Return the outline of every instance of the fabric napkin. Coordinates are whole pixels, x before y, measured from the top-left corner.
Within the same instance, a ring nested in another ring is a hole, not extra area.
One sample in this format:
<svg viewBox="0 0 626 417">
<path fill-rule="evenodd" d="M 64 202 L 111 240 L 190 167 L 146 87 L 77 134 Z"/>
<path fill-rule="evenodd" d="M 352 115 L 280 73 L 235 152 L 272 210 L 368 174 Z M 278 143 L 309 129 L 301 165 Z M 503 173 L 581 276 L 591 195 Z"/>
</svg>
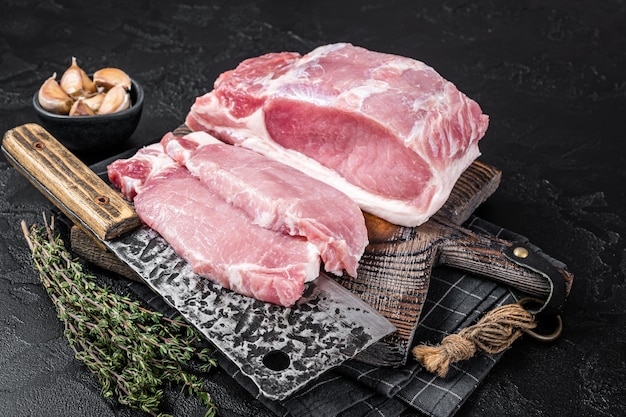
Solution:
<svg viewBox="0 0 626 417">
<path fill-rule="evenodd" d="M 499 360 L 503 353 L 491 356 L 479 354 L 468 360 L 453 364 L 445 378 L 436 377 L 411 358 L 406 365 L 399 367 L 379 367 L 351 360 L 326 373 L 298 392 L 283 401 L 272 401 L 260 395 L 253 382 L 239 371 L 238 367 L 218 352 L 216 357 L 220 366 L 258 400 L 278 416 L 326 417 L 330 416 L 353 417 L 379 416 L 394 417 L 408 411 L 418 412 L 433 417 L 449 417 L 454 415 Z M 438 344 L 443 337 L 475 323 L 484 313 L 502 305 L 516 302 L 516 297 L 508 288 L 484 279 L 449 268 L 438 267 L 433 270 L 427 296 L 414 340 L 415 344 L 423 343 Z M 474 216 L 464 226 L 477 232 L 494 235 L 509 240 L 528 240 L 523 237 Z M 154 308 L 168 314 L 177 314 L 145 285 L 129 281 L 129 289 Z"/>
</svg>

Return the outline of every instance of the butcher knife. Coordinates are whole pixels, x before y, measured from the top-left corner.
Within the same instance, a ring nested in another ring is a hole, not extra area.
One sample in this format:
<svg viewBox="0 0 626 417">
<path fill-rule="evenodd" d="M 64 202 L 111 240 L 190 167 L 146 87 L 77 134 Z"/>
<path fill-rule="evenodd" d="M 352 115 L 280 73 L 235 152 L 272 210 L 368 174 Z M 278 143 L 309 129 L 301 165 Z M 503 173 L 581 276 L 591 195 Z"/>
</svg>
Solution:
<svg viewBox="0 0 626 417">
<path fill-rule="evenodd" d="M 323 274 L 307 285 L 303 297 L 291 308 L 280 307 L 237 294 L 197 275 L 156 232 L 142 224 L 131 205 L 38 124 L 26 124 L 6 132 L 2 144 L 2 149 L 8 160 L 77 225 L 129 266 L 158 294 L 233 362 L 257 385 L 262 395 L 275 400 L 283 399 L 330 369 L 353 357 L 381 338 L 395 331 L 395 327 L 374 309 L 336 282 Z"/>
<path fill-rule="evenodd" d="M 399 366 L 407 362 L 428 290 L 432 268 L 439 266 L 450 267 L 504 284 L 515 290 L 520 296 L 532 299 L 535 307 L 528 309 L 540 320 L 549 317 L 550 321 L 560 313 L 572 286 L 573 276 L 563 263 L 549 256 L 523 236 L 502 230 L 494 237 L 492 224 L 486 229 L 490 233 L 480 233 L 461 226 L 472 214 L 474 210 L 499 183 L 500 173 L 487 165 L 475 161 L 459 178 L 448 200 L 440 210 L 425 223 L 417 227 L 405 227 L 394 225 L 374 216 L 365 214 L 369 243 L 360 261 L 357 277 L 352 278 L 338 277 L 337 281 L 376 308 L 396 326 L 397 331 L 379 341 L 356 357 L 360 360 L 374 365 Z M 472 223 L 475 230 L 480 230 L 480 218 Z"/>
</svg>

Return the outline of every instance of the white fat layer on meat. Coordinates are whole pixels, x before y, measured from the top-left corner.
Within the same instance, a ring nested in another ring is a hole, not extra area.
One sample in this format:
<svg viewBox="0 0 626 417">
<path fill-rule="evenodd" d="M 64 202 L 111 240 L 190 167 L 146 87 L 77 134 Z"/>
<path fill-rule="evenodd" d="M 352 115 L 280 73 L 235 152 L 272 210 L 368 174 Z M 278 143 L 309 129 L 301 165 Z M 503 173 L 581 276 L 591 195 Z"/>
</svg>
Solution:
<svg viewBox="0 0 626 417">
<path fill-rule="evenodd" d="M 223 142 L 206 132 L 202 131 L 195 131 L 197 132 L 192 132 L 186 135 L 187 136 L 192 139 L 201 146 L 213 144 L 223 144 Z"/>
<path fill-rule="evenodd" d="M 167 170 L 177 168 L 178 166 L 176 162 L 170 158 L 162 158 L 162 147 L 159 142 L 141 148 L 132 159 L 139 161 L 145 161 L 149 163 L 150 171 L 145 177 L 139 179 L 124 175 L 122 177 L 123 182 L 122 187 L 122 191 L 126 198 L 131 198 L 132 193 L 138 194 L 144 189 L 144 185 L 153 177 L 158 174 Z"/>
<path fill-rule="evenodd" d="M 163 157 L 163 149 L 161 143 L 155 143 L 144 147 L 141 151 L 141 157 L 137 159 L 144 159 L 150 162 L 150 177 L 173 168 L 177 168 L 178 164 L 172 159 L 168 157 Z"/>
<path fill-rule="evenodd" d="M 299 218 L 288 211 L 284 214 L 286 214 L 284 218 L 284 223 L 287 228 L 287 229 L 291 235 L 296 235 L 296 234 L 300 235 L 298 223 L 299 223 L 305 220 L 300 218 Z"/>
<path fill-rule="evenodd" d="M 343 49 L 344 48 L 349 44 L 346 43 L 335 43 L 333 44 L 329 44 L 318 47 L 316 50 L 317 51 L 319 56 L 325 56 L 332 52 Z"/>
<path fill-rule="evenodd" d="M 327 106 L 329 101 L 331 98 L 321 95 L 313 86 L 307 85 L 300 85 L 296 86 L 290 85 L 268 96 L 274 98 L 279 97 L 283 97 L 311 103 L 321 106 Z"/>
<path fill-rule="evenodd" d="M 231 265 L 223 272 L 226 277 L 226 281 L 231 290 L 240 293 L 247 290 L 247 288 L 243 288 L 241 271 L 245 270 L 252 267 L 252 265 L 248 266 L 244 264 L 239 264 L 235 265 Z"/>
<path fill-rule="evenodd" d="M 289 235 L 296 236 L 305 236 L 299 229 L 299 223 L 306 219 L 301 218 L 287 210 L 281 219 Z M 278 221 L 278 213 L 271 211 L 257 211 L 254 217 L 254 224 L 264 228 L 274 230 L 274 226 Z"/>
<path fill-rule="evenodd" d="M 344 92 L 337 98 L 341 101 L 354 108 L 361 108 L 366 99 L 373 95 L 385 92 L 389 89 L 388 83 L 381 81 L 373 80 L 369 80 L 365 85 L 349 89 Z M 324 104 L 328 107 L 328 101 Z"/>
<path fill-rule="evenodd" d="M 316 246 L 312 243 L 308 242 L 307 246 L 308 258 L 312 260 L 307 264 L 305 282 L 310 282 L 316 279 L 320 274 L 320 254 Z"/>
<path fill-rule="evenodd" d="M 143 185 L 144 182 L 141 180 L 128 177 L 123 177 L 123 188 L 122 188 L 124 195 L 128 198 L 130 198 L 131 190 L 135 190 L 135 193 L 137 193 L 142 189 Z"/>
</svg>

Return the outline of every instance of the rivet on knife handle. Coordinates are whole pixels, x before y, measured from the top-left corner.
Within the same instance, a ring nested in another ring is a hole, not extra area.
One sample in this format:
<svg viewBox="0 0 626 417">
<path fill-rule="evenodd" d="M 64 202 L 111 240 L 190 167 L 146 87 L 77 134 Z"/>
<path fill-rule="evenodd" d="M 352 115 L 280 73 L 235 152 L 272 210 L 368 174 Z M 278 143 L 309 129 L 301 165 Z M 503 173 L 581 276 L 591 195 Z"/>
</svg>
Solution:
<svg viewBox="0 0 626 417">
<path fill-rule="evenodd" d="M 43 128 L 36 124 L 27 124 L 15 128 L 5 133 L 1 148 L 9 161 L 20 171 L 62 211 L 76 223 L 84 227 L 99 239 L 109 240 L 137 227 L 141 223 L 132 206 Z"/>
</svg>

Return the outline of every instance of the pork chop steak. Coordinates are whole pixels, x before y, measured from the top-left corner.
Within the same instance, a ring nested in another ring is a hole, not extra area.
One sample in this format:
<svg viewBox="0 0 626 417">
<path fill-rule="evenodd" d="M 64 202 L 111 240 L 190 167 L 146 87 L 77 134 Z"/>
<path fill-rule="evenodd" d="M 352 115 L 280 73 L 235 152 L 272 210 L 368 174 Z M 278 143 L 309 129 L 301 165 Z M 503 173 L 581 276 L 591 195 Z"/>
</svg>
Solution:
<svg viewBox="0 0 626 417">
<path fill-rule="evenodd" d="M 290 306 L 302 296 L 305 282 L 315 279 L 319 275 L 320 259 L 316 247 L 302 237 L 296 237 L 266 229 L 252 223 L 246 214 L 212 193 L 196 178 L 165 154 L 160 144 L 155 144 L 141 150 L 132 158 L 114 161 L 108 168 L 109 178 L 126 195 L 134 195 L 133 200 L 136 212 L 147 225 L 159 233 L 192 268 L 194 272 L 238 293 L 260 300 L 284 306 Z"/>
<path fill-rule="evenodd" d="M 300 170 L 344 192 L 365 211 L 399 225 L 414 226 L 423 223 L 443 205 L 459 176 L 479 155 L 478 142 L 484 135 L 488 126 L 488 116 L 483 114 L 478 104 L 424 63 L 409 58 L 375 52 L 341 42 L 320 47 L 303 56 L 292 52 L 272 53 L 245 60 L 234 69 L 221 74 L 216 81 L 213 90 L 197 98 L 186 118 L 186 124 L 193 130 L 207 131 L 221 140 L 253 150 Z"/>
<path fill-rule="evenodd" d="M 253 222 L 262 227 L 296 236 L 303 236 L 318 248 L 326 271 L 339 275 L 345 270 L 350 275 L 356 278 L 358 263 L 368 243 L 367 230 L 362 212 L 350 198 L 341 192 L 293 168 L 247 149 L 226 144 L 204 132 L 194 132 L 181 138 L 169 133 L 164 136 L 161 142 L 167 154 L 186 168 L 216 195 L 246 212 Z"/>
</svg>

